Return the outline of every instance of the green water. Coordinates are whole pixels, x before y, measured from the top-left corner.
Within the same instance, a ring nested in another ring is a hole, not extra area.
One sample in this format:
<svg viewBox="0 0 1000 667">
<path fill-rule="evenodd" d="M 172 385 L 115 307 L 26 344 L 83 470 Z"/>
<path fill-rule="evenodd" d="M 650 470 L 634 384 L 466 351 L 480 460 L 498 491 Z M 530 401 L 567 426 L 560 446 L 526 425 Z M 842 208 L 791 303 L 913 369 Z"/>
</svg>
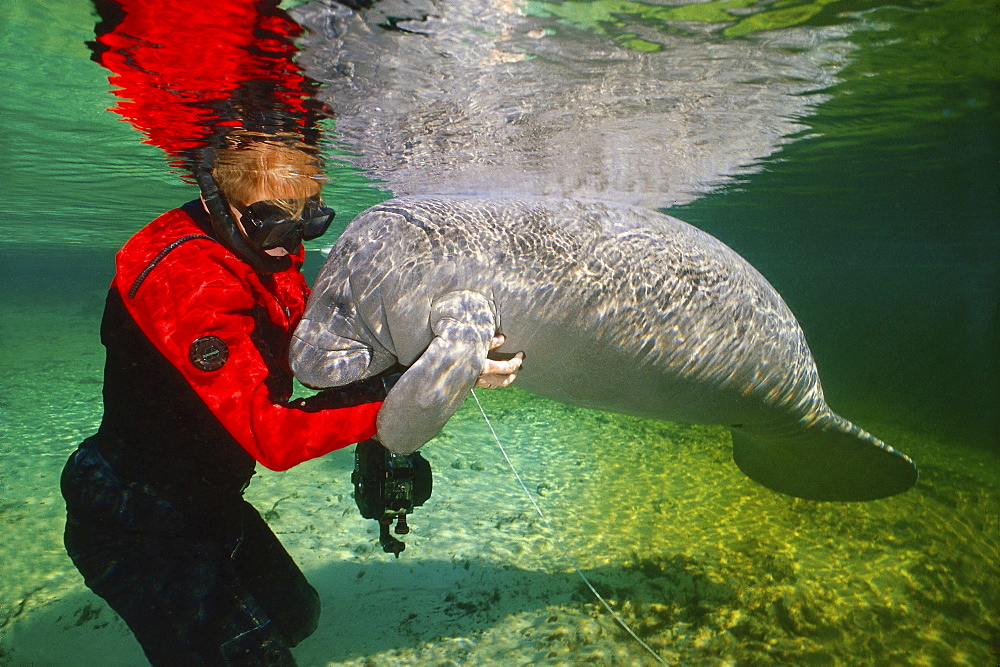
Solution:
<svg viewBox="0 0 1000 667">
<path fill-rule="evenodd" d="M 967 445 L 992 449 L 1000 442 L 1000 167 L 1000 88 L 1000 46 L 993 9 L 984 4 L 952 3 L 921 11 L 892 7 L 868 14 L 894 27 L 855 35 L 860 49 L 816 117 L 807 119 L 809 138 L 789 145 L 759 173 L 720 196 L 709 197 L 673 212 L 729 242 L 763 271 L 795 310 L 819 362 L 830 401 L 859 418 L 878 415 L 952 437 Z"/>
<path fill-rule="evenodd" d="M 794 309 L 814 350 L 831 406 L 917 460 L 922 480 L 904 495 L 869 504 L 810 503 L 773 494 L 744 478 L 730 461 L 728 436 L 720 429 L 682 426 L 567 408 L 511 389 L 480 396 L 513 460 L 579 565 L 627 622 L 671 664 L 993 665 L 1000 661 L 1000 468 L 997 455 L 1000 396 L 1000 172 L 1000 49 L 996 6 L 980 1 L 891 5 L 848 1 L 776 4 L 731 26 L 729 39 L 767 27 L 830 25 L 861 16 L 868 29 L 850 34 L 856 50 L 799 138 L 728 188 L 670 212 L 726 240 L 764 273 Z M 81 0 L 17 1 L 0 6 L 2 202 L 0 206 L 0 512 L 0 665 L 143 664 L 140 651 L 122 624 L 83 584 L 62 550 L 58 473 L 68 453 L 100 420 L 100 314 L 116 248 L 151 217 L 197 194 L 167 170 L 162 154 L 111 113 L 105 72 L 87 58 L 94 17 Z M 302 664 L 652 664 L 649 657 L 601 610 L 566 564 L 514 481 L 474 406 L 468 404 L 425 451 L 437 470 L 435 497 L 415 515 L 405 557 L 394 563 L 377 549 L 372 528 L 358 517 L 348 490 L 349 453 L 337 453 L 283 474 L 259 474 L 249 493 L 324 598 L 321 628 L 295 652 Z M 656 49 L 655 30 L 687 30 L 740 3 L 703 3 L 665 17 L 641 2 L 529 4 L 528 10 L 565 18 L 566 25 L 643 49 Z M 386 195 L 348 167 L 336 167 L 325 197 L 339 208 L 339 224 Z M 653 30 L 621 30 L 620 17 Z M 311 252 L 307 272 L 316 270 L 323 256 Z"/>
</svg>

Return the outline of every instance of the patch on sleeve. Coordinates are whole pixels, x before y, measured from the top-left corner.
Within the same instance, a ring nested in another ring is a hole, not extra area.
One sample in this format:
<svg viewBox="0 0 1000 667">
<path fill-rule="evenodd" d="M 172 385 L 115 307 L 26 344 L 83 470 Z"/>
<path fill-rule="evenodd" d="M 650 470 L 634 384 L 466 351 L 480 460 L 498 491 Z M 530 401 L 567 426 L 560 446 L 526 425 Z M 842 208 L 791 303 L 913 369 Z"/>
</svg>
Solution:
<svg viewBox="0 0 1000 667">
<path fill-rule="evenodd" d="M 228 346 L 221 338 L 214 336 L 203 336 L 194 340 L 189 349 L 189 358 L 193 365 L 200 370 L 209 372 L 221 369 L 228 359 L 229 353 Z"/>
</svg>

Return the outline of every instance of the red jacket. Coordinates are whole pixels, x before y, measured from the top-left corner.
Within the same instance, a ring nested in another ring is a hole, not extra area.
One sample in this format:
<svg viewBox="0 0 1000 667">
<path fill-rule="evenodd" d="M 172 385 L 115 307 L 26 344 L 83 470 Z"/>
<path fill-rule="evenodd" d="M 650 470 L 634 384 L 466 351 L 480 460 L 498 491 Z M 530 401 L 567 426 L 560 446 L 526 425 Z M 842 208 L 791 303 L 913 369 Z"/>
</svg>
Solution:
<svg viewBox="0 0 1000 667">
<path fill-rule="evenodd" d="M 314 401 L 289 401 L 292 384 L 286 356 L 287 343 L 304 310 L 308 289 L 300 270 L 304 252 L 294 257 L 291 269 L 268 275 L 259 275 L 208 235 L 207 219 L 195 220 L 199 215 L 197 202 L 161 215 L 134 236 L 116 256 L 116 275 L 111 286 L 144 336 L 179 374 L 230 436 L 255 460 L 276 471 L 374 436 L 376 414 L 381 404 L 375 401 L 352 407 L 317 409 Z M 229 357 L 214 371 L 192 360 L 192 343 L 198 339 L 221 340 Z"/>
</svg>

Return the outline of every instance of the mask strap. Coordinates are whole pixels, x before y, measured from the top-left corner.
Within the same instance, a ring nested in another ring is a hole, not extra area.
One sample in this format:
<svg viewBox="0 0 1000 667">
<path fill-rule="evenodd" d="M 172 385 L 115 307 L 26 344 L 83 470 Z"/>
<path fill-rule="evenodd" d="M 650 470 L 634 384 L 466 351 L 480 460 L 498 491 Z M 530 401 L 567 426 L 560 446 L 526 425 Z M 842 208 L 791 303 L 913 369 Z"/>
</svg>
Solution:
<svg viewBox="0 0 1000 667">
<path fill-rule="evenodd" d="M 218 241 L 242 260 L 249 264 L 256 272 L 266 274 L 283 271 L 291 267 L 291 259 L 287 256 L 275 257 L 256 250 L 241 233 L 237 224 L 230 212 L 228 204 L 219 189 L 211 173 L 211 169 L 215 161 L 215 147 L 207 146 L 202 150 L 200 163 L 195 171 L 195 176 L 211 220 L 212 226 Z"/>
</svg>

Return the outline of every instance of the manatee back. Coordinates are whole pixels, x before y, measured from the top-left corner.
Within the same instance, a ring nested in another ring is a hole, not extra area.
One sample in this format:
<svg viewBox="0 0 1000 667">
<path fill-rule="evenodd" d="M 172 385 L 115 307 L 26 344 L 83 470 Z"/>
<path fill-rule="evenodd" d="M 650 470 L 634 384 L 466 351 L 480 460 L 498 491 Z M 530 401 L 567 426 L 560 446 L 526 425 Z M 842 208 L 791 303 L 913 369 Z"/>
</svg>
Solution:
<svg viewBox="0 0 1000 667">
<path fill-rule="evenodd" d="M 562 200 L 477 198 L 410 197 L 387 201 L 362 214 L 344 232 L 342 253 L 328 261 L 350 263 L 351 283 L 393 288 L 391 305 L 383 297 L 378 309 L 364 307 L 398 338 L 407 327 L 390 325 L 420 318 L 428 299 L 452 289 L 476 289 L 495 302 L 501 330 L 509 338 L 501 352 L 525 351 L 527 360 L 517 382 L 520 387 L 567 403 L 639 415 L 702 423 L 765 422 L 814 409 L 822 398 L 815 366 L 798 323 L 775 290 L 753 267 L 717 239 L 675 218 L 639 208 Z"/>
</svg>

